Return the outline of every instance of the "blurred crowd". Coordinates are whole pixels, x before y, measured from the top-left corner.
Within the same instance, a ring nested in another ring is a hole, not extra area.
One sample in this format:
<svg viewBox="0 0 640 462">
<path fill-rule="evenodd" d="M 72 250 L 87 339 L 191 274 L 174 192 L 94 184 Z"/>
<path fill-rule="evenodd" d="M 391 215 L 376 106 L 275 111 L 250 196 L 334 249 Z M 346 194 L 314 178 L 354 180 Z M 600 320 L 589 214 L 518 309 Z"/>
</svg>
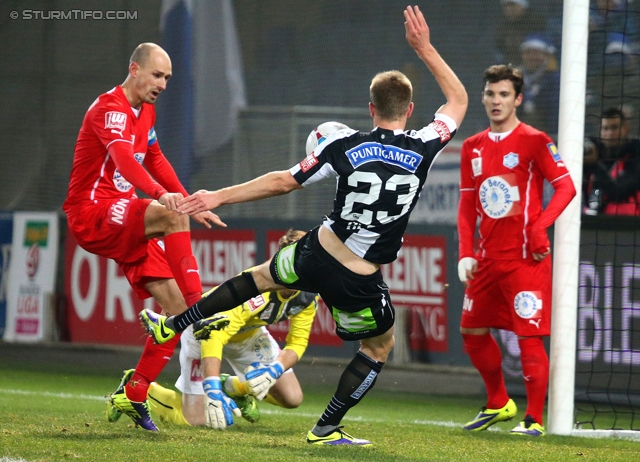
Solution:
<svg viewBox="0 0 640 462">
<path fill-rule="evenodd" d="M 590 0 L 587 79 L 583 187 L 583 213 L 590 215 L 606 214 L 625 215 L 640 215 L 640 83 L 640 0 Z M 518 113 L 519 119 L 547 133 L 553 138 L 557 137 L 558 125 L 563 0 L 548 0 L 543 7 L 529 0 L 500 0 L 503 15 L 496 34 L 496 62 L 509 63 L 521 70 L 525 81 L 523 102 Z"/>
</svg>

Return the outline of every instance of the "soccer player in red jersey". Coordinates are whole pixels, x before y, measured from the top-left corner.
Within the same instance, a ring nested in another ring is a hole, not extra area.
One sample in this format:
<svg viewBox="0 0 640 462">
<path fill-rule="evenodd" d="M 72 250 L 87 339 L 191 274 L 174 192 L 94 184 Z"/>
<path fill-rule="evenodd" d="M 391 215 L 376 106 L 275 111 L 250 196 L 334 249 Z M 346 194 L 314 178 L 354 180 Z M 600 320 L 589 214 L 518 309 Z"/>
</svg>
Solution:
<svg viewBox="0 0 640 462">
<path fill-rule="evenodd" d="M 512 419 L 517 411 L 515 404 L 508 396 L 502 374 L 500 350 L 489 328 L 509 330 L 517 334 L 527 395 L 527 406 L 524 419 L 510 432 L 534 436 L 544 435 L 543 412 L 548 382 L 549 363 L 542 339 L 550 334 L 552 267 L 547 229 L 567 206 L 576 193 L 571 177 L 549 136 L 517 120 L 516 109 L 522 102 L 523 79 L 521 72 L 507 65 L 494 65 L 484 71 L 482 99 L 491 127 L 465 140 L 461 153 L 460 200 L 458 214 L 459 242 L 459 277 L 466 287 L 460 328 L 465 348 L 472 362 L 483 378 L 488 396 L 486 407 L 471 421 L 464 426 L 465 430 L 481 431 L 498 422 Z M 554 188 L 554 195 L 543 211 L 543 185 L 545 178 Z M 473 251 L 474 235 L 479 218 L 479 250 Z"/>
<path fill-rule="evenodd" d="M 99 96 L 86 112 L 76 143 L 68 193 L 63 208 L 67 216 L 69 230 L 82 248 L 89 252 L 113 259 L 119 264 L 135 292 L 141 299 L 153 296 L 166 313 L 178 314 L 201 298 L 202 289 L 197 264 L 192 252 L 188 217 L 176 212 L 176 203 L 188 194 L 159 147 L 154 128 L 156 116 L 154 103 L 166 86 L 172 71 L 170 58 L 162 48 L 152 43 L 143 43 L 136 48 L 131 57 L 127 76 L 124 83 Z M 158 346 L 149 338 L 135 372 L 125 387 L 127 399 L 114 404 L 133 419 L 135 423 L 148 430 L 158 430 L 149 417 L 146 402 L 148 386 L 158 375 L 171 356 L 178 339 Z M 225 226 L 215 214 L 208 212 L 193 216 L 195 220 L 210 228 L 212 223 Z M 138 198 L 135 193 L 136 187 L 152 199 Z"/>
</svg>

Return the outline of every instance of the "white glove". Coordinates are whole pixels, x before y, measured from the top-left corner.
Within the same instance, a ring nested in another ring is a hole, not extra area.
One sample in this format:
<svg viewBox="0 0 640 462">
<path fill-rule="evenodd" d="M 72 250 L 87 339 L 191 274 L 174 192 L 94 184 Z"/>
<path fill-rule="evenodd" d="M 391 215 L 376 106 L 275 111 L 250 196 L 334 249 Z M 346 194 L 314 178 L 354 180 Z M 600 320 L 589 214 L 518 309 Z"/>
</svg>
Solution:
<svg viewBox="0 0 640 462">
<path fill-rule="evenodd" d="M 264 364 L 257 362 L 250 365 L 245 371 L 245 378 L 251 390 L 251 393 L 259 400 L 263 400 L 267 395 L 270 389 L 276 382 L 279 377 L 283 374 L 284 370 L 283 364 L 277 361 L 272 363 Z"/>
<path fill-rule="evenodd" d="M 236 404 L 233 400 L 223 393 L 220 378 L 216 376 L 212 376 L 204 379 L 203 383 L 203 387 L 205 394 L 205 410 L 206 426 L 221 430 L 223 430 L 234 423 L 233 415 L 240 417 L 241 413 Z"/>
<path fill-rule="evenodd" d="M 458 274 L 460 281 L 464 283 L 467 282 L 467 271 L 471 271 L 477 269 L 477 260 L 472 257 L 465 257 L 459 260 L 458 267 Z"/>
</svg>

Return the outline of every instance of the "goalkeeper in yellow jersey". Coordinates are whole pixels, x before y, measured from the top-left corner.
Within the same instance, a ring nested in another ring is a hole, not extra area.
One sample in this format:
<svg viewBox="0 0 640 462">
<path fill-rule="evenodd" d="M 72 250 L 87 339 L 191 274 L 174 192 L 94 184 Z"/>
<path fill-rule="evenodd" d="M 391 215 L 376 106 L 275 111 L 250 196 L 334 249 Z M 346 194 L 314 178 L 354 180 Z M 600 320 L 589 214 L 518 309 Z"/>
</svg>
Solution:
<svg viewBox="0 0 640 462">
<path fill-rule="evenodd" d="M 224 429 L 233 423 L 233 415 L 240 416 L 251 422 L 258 421 L 259 415 L 256 399 L 286 408 L 295 408 L 302 402 L 303 394 L 299 383 L 291 368 L 300 358 L 306 349 L 319 298 L 317 294 L 286 289 L 262 294 L 226 313 L 230 322 L 224 330 L 207 332 L 203 327 L 209 320 L 203 320 L 188 328 L 182 336 L 180 355 L 181 375 L 175 384 L 183 395 L 152 382 L 148 399 L 152 411 L 162 420 L 180 424 L 203 425 L 218 429 Z M 290 320 L 286 344 L 282 350 L 266 328 L 268 324 Z M 279 241 L 280 248 L 292 243 L 305 234 L 301 231 L 290 230 Z M 221 373 L 221 362 L 223 355 L 237 375 L 231 376 Z M 194 328 L 208 333 L 209 338 L 199 342 L 193 335 Z M 132 371 L 127 371 L 123 380 L 125 384 Z M 108 412 L 109 420 L 114 420 L 114 411 Z"/>
</svg>

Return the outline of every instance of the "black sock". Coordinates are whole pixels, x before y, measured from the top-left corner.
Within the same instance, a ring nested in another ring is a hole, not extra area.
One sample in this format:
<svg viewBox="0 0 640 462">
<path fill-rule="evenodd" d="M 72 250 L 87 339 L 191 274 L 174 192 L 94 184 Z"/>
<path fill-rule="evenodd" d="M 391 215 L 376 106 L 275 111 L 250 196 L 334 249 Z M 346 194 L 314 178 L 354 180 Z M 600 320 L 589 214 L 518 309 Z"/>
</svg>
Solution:
<svg viewBox="0 0 640 462">
<path fill-rule="evenodd" d="M 316 425 L 315 430 L 322 431 L 322 427 L 327 427 L 328 430 L 332 430 L 339 425 L 342 419 L 350 408 L 354 407 L 374 385 L 378 375 L 383 367 L 384 362 L 375 361 L 359 351 L 351 362 L 344 371 L 341 377 L 336 391 L 330 402 Z"/>
<path fill-rule="evenodd" d="M 223 283 L 208 295 L 189 308 L 184 312 L 176 316 L 171 319 L 173 326 L 168 326 L 173 328 L 177 332 L 182 332 L 191 324 L 201 319 L 207 318 L 217 313 L 229 310 L 241 305 L 248 300 L 260 294 L 252 275 L 250 272 L 244 272 L 239 275 L 232 278 Z"/>
</svg>

